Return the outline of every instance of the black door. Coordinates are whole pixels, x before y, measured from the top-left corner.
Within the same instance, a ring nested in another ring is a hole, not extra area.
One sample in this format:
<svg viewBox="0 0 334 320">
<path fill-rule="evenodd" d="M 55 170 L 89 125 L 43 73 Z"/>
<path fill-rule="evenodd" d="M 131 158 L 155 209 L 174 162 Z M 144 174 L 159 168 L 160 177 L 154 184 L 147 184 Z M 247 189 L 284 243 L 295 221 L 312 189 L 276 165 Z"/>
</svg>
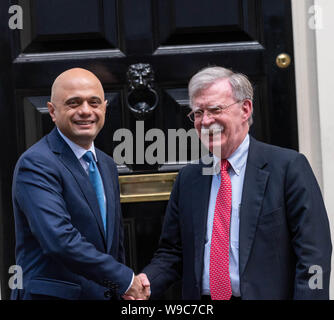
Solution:
<svg viewBox="0 0 334 320">
<path fill-rule="evenodd" d="M 51 130 L 52 126 L 46 107 L 52 82 L 59 73 L 71 67 L 83 67 L 92 71 L 102 80 L 109 102 L 105 126 L 96 141 L 97 146 L 112 156 L 115 149 L 120 142 L 115 140 L 114 133 L 121 128 L 125 128 L 138 135 L 138 128 L 144 127 L 144 132 L 156 127 L 166 134 L 169 129 L 189 129 L 193 126 L 186 117 L 188 110 L 187 83 L 191 76 L 201 68 L 210 65 L 221 65 L 248 75 L 255 87 L 253 136 L 260 140 L 282 146 L 298 149 L 291 14 L 290 1 L 263 0 L 86 0 L 21 0 L 15 1 L 0 1 L 0 113 L 2 145 L 0 197 L 1 247 L 1 286 L 3 299 L 8 297 L 9 266 L 14 264 L 14 225 L 11 202 L 11 182 L 14 165 L 22 152 Z M 125 222 L 127 262 L 137 272 L 149 261 L 157 245 L 166 203 L 166 197 L 133 197 L 123 197 L 123 213 Z M 154 164 L 134 158 L 133 163 L 118 166 L 121 177 L 137 176 L 134 180 L 123 180 L 128 183 L 141 181 L 150 176 L 148 191 L 155 188 L 155 174 L 175 172 L 184 164 L 176 161 Z M 132 95 L 134 91 L 129 84 L 129 77 L 136 81 L 136 67 L 151 86 Z M 16 13 L 16 20 L 21 17 L 12 5 L 20 5 L 23 17 L 23 29 L 11 29 L 20 26 L 19 20 L 8 22 Z M 291 58 L 290 67 L 286 63 L 286 55 L 276 64 L 276 56 L 286 52 Z M 167 298 L 179 298 L 179 290 L 175 289 L 166 294 Z M 132 71 L 128 74 L 129 66 L 136 64 Z M 133 150 L 134 155 L 141 150 Z"/>
</svg>

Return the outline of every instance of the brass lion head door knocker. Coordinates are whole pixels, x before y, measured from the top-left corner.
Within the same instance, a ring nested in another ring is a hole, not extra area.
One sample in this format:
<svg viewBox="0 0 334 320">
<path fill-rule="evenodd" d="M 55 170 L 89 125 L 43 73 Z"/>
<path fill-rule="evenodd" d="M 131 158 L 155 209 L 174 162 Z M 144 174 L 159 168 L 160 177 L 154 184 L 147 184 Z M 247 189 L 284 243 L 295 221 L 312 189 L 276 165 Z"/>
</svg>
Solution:
<svg viewBox="0 0 334 320">
<path fill-rule="evenodd" d="M 157 92 L 153 88 L 154 77 L 154 73 L 152 68 L 150 64 L 139 63 L 130 65 L 127 72 L 127 76 L 129 87 L 127 98 L 127 106 L 137 119 L 142 120 L 146 119 L 153 111 L 157 107 L 159 99 Z"/>
</svg>

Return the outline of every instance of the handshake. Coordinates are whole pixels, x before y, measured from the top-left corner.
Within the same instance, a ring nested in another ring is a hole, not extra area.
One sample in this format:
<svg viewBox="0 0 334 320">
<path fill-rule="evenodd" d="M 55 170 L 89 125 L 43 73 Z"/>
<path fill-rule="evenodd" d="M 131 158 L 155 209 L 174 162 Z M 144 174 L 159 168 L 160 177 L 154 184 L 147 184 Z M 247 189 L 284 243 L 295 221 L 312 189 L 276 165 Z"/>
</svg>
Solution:
<svg viewBox="0 0 334 320">
<path fill-rule="evenodd" d="M 122 297 L 123 299 L 128 300 L 148 300 L 150 296 L 151 292 L 150 291 L 150 283 L 145 273 L 141 273 L 134 277 L 134 279 L 132 285 Z"/>
</svg>

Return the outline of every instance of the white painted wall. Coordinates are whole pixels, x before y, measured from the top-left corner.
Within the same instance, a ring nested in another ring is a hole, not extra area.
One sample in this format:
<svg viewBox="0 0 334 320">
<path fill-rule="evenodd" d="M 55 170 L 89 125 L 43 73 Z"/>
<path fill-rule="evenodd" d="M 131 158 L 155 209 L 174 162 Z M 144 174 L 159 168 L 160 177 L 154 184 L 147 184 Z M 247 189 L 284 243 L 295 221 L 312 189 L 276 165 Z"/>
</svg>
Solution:
<svg viewBox="0 0 334 320">
<path fill-rule="evenodd" d="M 320 135 L 320 126 L 318 102 L 318 84 L 317 75 L 316 54 L 315 31 L 309 27 L 309 23 L 312 22 L 311 16 L 308 12 L 313 5 L 313 0 L 302 0 L 300 1 L 292 1 L 294 49 L 294 53 L 295 57 L 294 61 L 295 65 L 296 87 L 298 125 L 299 149 L 308 159 L 317 178 L 319 184 L 321 188 L 323 187 L 322 166 Z"/>
<path fill-rule="evenodd" d="M 295 62 L 297 97 L 298 126 L 300 151 L 306 155 L 309 160 L 321 187 L 330 222 L 332 239 L 334 239 L 334 198 L 333 194 L 334 186 L 334 114 L 334 83 L 333 79 L 334 73 L 334 23 L 333 19 L 334 5 L 334 0 L 292 0 L 294 39 Z M 331 299 L 334 299 L 334 271 L 331 275 L 330 293 Z M 332 256 L 332 271 L 334 268 L 334 260 Z"/>
<path fill-rule="evenodd" d="M 334 79 L 334 22 L 333 18 L 334 8 L 334 0 L 316 0 L 315 3 L 319 9 L 319 15 L 321 27 L 316 29 L 316 39 L 318 87 L 319 105 L 321 146 L 322 154 L 323 188 L 323 194 L 329 217 L 331 226 L 332 239 L 334 239 L 334 153 Z M 334 299 L 334 272 L 332 272 L 331 283 L 331 298 Z M 334 268 L 334 260 L 332 256 L 332 271 Z"/>
</svg>

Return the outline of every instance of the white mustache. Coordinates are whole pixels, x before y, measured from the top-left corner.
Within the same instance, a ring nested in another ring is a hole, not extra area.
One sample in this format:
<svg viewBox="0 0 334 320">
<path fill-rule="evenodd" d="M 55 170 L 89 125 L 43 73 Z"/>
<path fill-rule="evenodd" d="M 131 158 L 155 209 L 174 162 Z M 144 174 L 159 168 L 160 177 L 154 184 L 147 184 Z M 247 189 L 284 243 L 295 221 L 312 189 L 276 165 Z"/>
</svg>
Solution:
<svg viewBox="0 0 334 320">
<path fill-rule="evenodd" d="M 208 127 L 202 126 L 201 129 L 201 136 L 206 136 L 213 135 L 221 133 L 224 129 L 224 126 L 216 123 L 214 123 Z"/>
</svg>

